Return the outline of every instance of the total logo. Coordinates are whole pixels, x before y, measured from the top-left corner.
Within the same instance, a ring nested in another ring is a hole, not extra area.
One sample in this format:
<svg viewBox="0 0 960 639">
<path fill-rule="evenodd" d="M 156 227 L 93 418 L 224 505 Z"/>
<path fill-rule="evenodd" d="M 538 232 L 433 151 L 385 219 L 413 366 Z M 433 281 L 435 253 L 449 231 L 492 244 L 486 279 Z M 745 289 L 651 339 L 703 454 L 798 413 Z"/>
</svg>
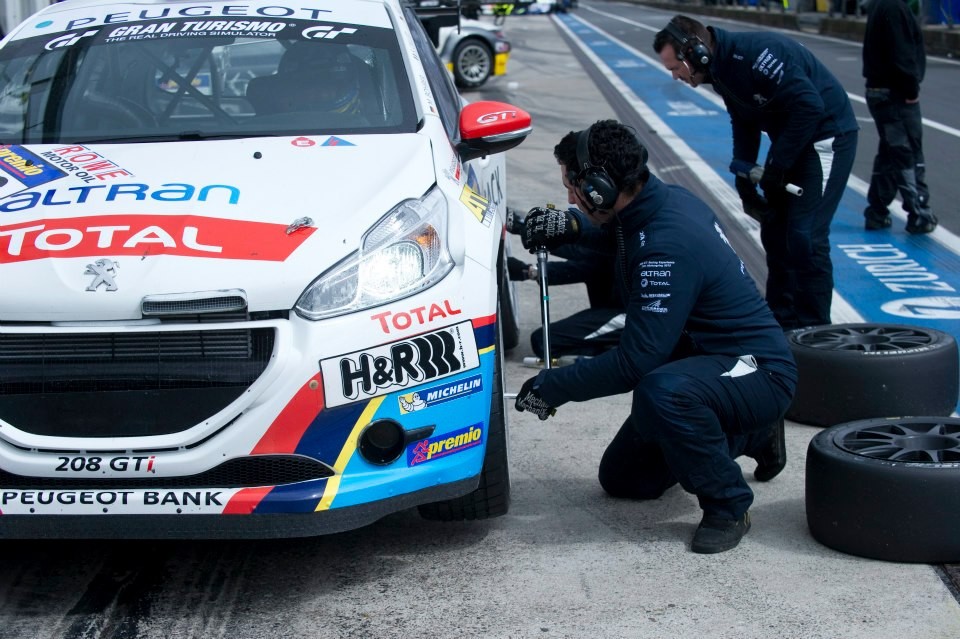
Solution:
<svg viewBox="0 0 960 639">
<path fill-rule="evenodd" d="M 449 300 L 444 300 L 441 304 L 433 303 L 429 306 L 420 306 L 407 311 L 386 311 L 371 316 L 371 319 L 379 321 L 382 332 L 390 334 L 391 329 L 405 330 L 413 326 L 423 326 L 437 319 L 444 319 L 461 313 L 461 309 L 453 309 Z"/>
<path fill-rule="evenodd" d="M 287 234 L 285 225 L 195 216 L 156 216 L 114 215 L 37 221 L 30 223 L 6 226 L 0 225 L 0 264 L 52 258 L 94 257 L 105 254 L 145 257 L 160 254 L 227 259 L 240 259 L 282 262 L 316 230 L 309 227 L 296 234 Z M 91 275 L 99 275 L 95 268 Z"/>
</svg>

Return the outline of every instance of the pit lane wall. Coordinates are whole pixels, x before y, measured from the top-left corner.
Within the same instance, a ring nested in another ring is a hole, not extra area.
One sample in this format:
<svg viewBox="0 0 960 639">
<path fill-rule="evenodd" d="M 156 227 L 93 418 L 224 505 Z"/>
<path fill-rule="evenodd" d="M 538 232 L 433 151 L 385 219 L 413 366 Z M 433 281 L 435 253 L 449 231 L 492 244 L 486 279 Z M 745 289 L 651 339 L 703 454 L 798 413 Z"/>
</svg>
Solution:
<svg viewBox="0 0 960 639">
<path fill-rule="evenodd" d="M 700 1 L 687 1 L 667 2 L 655 0 L 622 0 L 628 2 L 655 7 L 667 11 L 704 16 L 712 16 L 789 30 L 809 30 L 824 35 L 862 42 L 866 19 L 862 16 L 829 14 L 812 10 L 783 9 L 776 7 L 707 5 Z M 960 27 L 946 24 L 924 24 L 923 29 L 927 54 L 951 57 L 960 57 Z M 801 0 L 798 7 L 810 4 Z"/>
</svg>

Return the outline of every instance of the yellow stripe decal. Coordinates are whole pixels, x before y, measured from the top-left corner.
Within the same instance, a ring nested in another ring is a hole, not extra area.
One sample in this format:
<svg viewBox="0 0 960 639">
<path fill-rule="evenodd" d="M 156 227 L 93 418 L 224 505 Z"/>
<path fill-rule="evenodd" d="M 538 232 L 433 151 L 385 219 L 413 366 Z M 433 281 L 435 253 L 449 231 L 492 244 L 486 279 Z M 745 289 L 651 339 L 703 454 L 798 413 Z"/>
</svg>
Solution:
<svg viewBox="0 0 960 639">
<path fill-rule="evenodd" d="M 491 346 L 484 348 L 478 350 L 478 353 L 481 355 L 488 353 L 494 350 L 495 350 L 495 346 L 491 345 Z"/>
<path fill-rule="evenodd" d="M 328 479 L 324 493 L 315 511 L 321 511 L 329 509 L 338 491 L 343 472 L 356 449 L 359 434 L 365 426 L 369 424 L 375 414 L 385 398 L 385 395 L 371 400 L 357 421 L 339 454 L 334 466 L 335 474 Z"/>
</svg>

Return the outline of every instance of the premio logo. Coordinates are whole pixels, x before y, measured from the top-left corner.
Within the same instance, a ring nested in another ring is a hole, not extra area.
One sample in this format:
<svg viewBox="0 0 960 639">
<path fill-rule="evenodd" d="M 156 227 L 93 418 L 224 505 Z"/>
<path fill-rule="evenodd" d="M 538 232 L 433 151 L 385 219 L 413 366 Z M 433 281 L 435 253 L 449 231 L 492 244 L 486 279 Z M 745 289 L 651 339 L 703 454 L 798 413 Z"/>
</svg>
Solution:
<svg viewBox="0 0 960 639">
<path fill-rule="evenodd" d="M 479 423 L 444 435 L 419 441 L 407 450 L 407 458 L 408 468 L 454 454 L 481 445 L 483 440 L 483 424 Z"/>
</svg>

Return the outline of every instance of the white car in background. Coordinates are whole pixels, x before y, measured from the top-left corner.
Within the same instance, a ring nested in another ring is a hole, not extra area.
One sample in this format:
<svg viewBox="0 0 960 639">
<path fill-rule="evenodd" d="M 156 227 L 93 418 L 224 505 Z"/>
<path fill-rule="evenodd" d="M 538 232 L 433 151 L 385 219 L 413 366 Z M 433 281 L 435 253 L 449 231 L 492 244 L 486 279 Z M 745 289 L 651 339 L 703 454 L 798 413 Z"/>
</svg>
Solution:
<svg viewBox="0 0 960 639">
<path fill-rule="evenodd" d="M 0 54 L 0 538 L 294 537 L 348 530 L 414 505 L 429 519 L 454 520 L 493 517 L 507 512 L 510 488 L 503 395 L 502 342 L 518 338 L 504 266 L 505 152 L 531 133 L 530 115 L 509 103 L 463 101 L 427 34 L 440 24 L 398 0 L 341 0 L 328 4 L 214 0 L 73 0 L 49 6 L 11 31 Z"/>
<path fill-rule="evenodd" d="M 491 76 L 500 76 L 506 73 L 511 47 L 502 29 L 487 22 L 461 18 L 459 27 L 451 26 L 441 28 L 437 48 L 443 60 L 454 75 L 457 86 L 463 89 L 472 89 L 484 85 Z"/>
</svg>

